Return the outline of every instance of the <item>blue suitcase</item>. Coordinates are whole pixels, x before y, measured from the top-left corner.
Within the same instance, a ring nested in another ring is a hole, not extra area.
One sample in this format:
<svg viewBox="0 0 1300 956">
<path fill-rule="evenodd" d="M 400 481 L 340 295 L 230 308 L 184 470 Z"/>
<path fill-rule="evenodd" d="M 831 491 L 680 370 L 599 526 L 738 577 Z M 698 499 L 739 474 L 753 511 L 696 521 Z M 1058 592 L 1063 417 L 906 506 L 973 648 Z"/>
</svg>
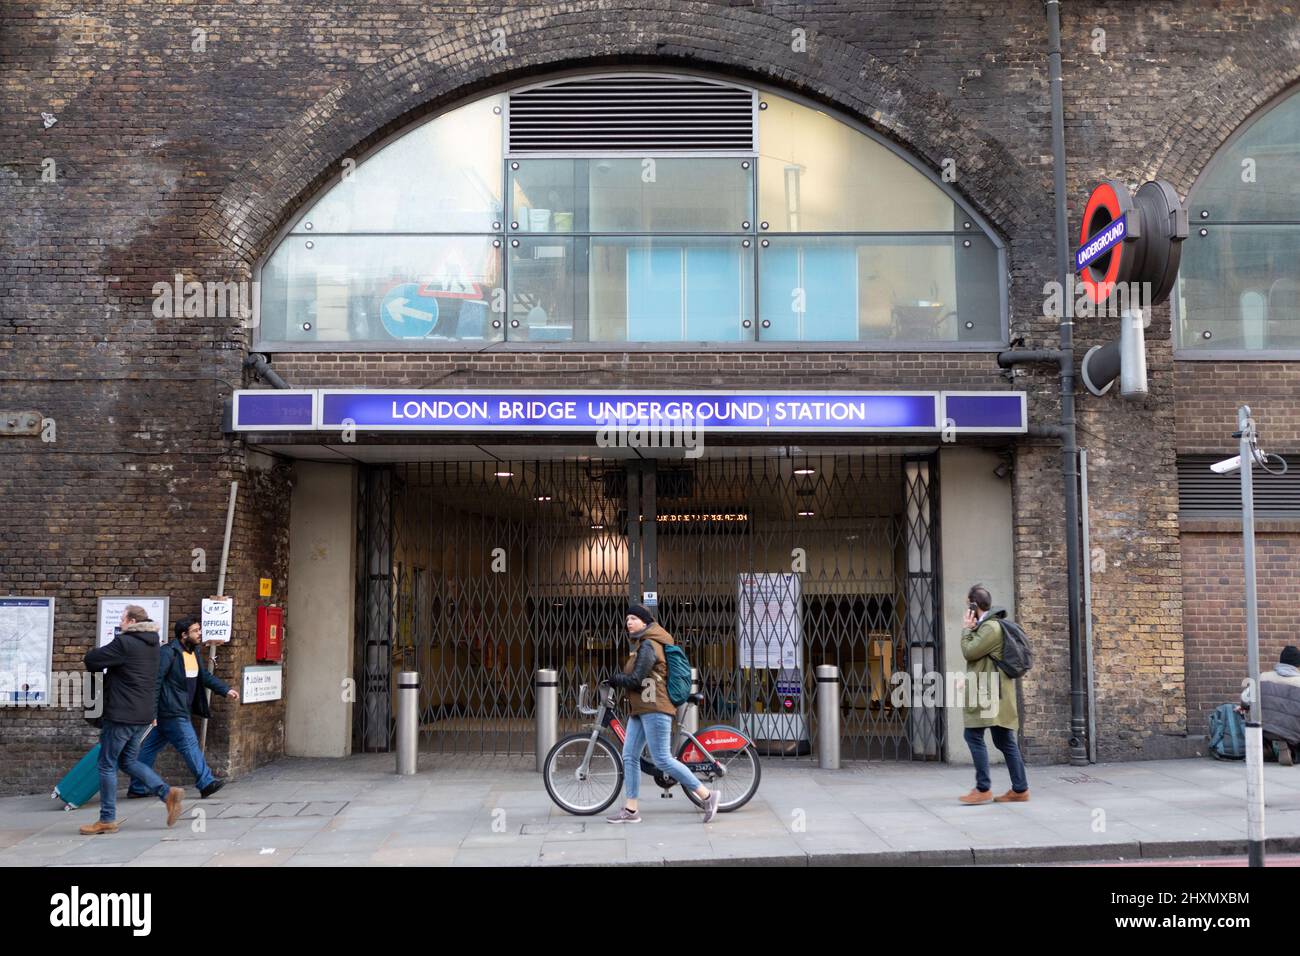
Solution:
<svg viewBox="0 0 1300 956">
<path fill-rule="evenodd" d="M 100 786 L 98 763 L 101 751 L 100 745 L 96 744 L 68 773 L 55 787 L 50 798 L 64 801 L 64 811 L 76 809 L 87 803 L 98 795 Z"/>
</svg>

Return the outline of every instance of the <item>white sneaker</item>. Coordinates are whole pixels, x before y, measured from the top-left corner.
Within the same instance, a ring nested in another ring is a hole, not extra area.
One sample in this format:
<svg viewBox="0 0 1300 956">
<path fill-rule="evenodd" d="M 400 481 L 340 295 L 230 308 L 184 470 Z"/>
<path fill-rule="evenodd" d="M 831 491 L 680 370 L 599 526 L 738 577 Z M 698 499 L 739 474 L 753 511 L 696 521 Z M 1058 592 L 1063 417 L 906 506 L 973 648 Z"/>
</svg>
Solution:
<svg viewBox="0 0 1300 956">
<path fill-rule="evenodd" d="M 720 800 L 720 791 L 715 787 L 704 801 L 704 815 L 703 822 L 707 824 L 713 820 L 717 813 Z"/>
</svg>

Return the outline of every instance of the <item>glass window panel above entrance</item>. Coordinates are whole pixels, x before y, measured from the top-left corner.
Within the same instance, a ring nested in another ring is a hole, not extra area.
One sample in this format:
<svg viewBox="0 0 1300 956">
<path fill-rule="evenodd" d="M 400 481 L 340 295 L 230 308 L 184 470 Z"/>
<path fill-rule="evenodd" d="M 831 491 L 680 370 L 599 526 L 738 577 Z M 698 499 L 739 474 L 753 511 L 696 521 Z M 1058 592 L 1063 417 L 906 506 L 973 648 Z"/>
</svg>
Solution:
<svg viewBox="0 0 1300 956">
<path fill-rule="evenodd" d="M 510 275 L 511 314 L 507 339 L 533 341 L 639 342 L 736 341 L 753 340 L 753 242 L 726 237 L 536 237 L 511 238 Z"/>
<path fill-rule="evenodd" d="M 501 167 L 503 94 L 473 102 L 411 129 L 358 164 L 353 159 L 344 160 L 341 182 L 322 197 L 294 224 L 294 233 L 332 234 L 403 233 L 486 233 L 499 231 L 502 218 L 502 182 Z"/>
<path fill-rule="evenodd" d="M 482 342 L 501 338 L 500 317 L 492 308 L 505 297 L 500 285 L 502 251 L 500 239 L 474 236 L 292 236 L 261 272 L 261 335 L 288 342 Z"/>
<path fill-rule="evenodd" d="M 258 348 L 273 351 L 349 349 L 457 350 L 499 340 L 522 348 L 651 348 L 669 343 L 706 349 L 781 347 L 778 342 L 897 350 L 994 349 L 1006 345 L 1006 260 L 1002 244 L 938 176 L 862 126 L 786 96 L 722 81 L 675 75 L 628 74 L 613 82 L 587 76 L 557 80 L 471 102 L 397 135 L 320 196 L 286 230 L 260 267 Z M 407 294 L 409 284 L 482 287 L 488 296 L 473 303 L 446 290 L 436 296 L 444 321 L 429 325 L 430 305 Z M 451 264 L 445 251 L 402 244 L 407 239 L 461 244 Z M 520 100 L 520 129 L 509 124 L 515 100 Z"/>
<path fill-rule="evenodd" d="M 589 158 L 521 159 L 510 162 L 511 232 L 646 233 L 739 233 L 752 228 L 753 160 L 736 158 L 647 156 L 646 157 L 611 157 Z"/>
<path fill-rule="evenodd" d="M 772 341 L 847 341 L 997 343 L 1001 337 L 996 247 L 984 236 L 883 235 L 879 236 L 774 236 L 759 243 L 759 339 Z"/>
<path fill-rule="evenodd" d="M 886 146 L 822 112 L 780 97 L 764 94 L 759 114 L 759 218 L 773 232 L 889 232 L 912 231 L 951 232 L 960 225 L 960 211 L 951 198 L 924 174 Z"/>
</svg>

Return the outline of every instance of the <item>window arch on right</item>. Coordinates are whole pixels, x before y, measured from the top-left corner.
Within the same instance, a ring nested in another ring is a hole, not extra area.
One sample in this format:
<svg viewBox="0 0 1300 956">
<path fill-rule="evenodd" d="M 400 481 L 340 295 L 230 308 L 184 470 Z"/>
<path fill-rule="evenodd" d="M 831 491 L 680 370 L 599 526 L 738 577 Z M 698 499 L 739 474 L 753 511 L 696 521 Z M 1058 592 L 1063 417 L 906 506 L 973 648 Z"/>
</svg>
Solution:
<svg viewBox="0 0 1300 956">
<path fill-rule="evenodd" d="M 1184 245 L 1174 303 L 1174 343 L 1179 359 L 1234 357 L 1268 359 L 1300 357 L 1300 89 L 1296 89 L 1263 111 L 1222 147 L 1203 172 L 1187 198 L 1191 232 Z"/>
</svg>

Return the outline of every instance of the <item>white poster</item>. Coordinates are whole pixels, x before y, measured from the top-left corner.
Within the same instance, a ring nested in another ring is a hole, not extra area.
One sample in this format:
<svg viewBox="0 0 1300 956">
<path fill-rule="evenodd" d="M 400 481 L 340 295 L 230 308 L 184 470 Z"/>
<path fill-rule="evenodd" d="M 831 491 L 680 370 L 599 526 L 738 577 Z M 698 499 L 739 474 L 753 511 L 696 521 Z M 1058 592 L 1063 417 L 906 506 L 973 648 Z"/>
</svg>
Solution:
<svg viewBox="0 0 1300 956">
<path fill-rule="evenodd" d="M 158 623 L 160 628 L 160 641 L 165 644 L 170 637 L 169 606 L 169 597 L 112 596 L 98 598 L 97 629 L 97 647 L 104 646 L 112 641 L 119 627 L 122 614 L 126 607 L 133 604 L 142 607 L 148 612 L 150 620 Z"/>
<path fill-rule="evenodd" d="M 230 641 L 233 629 L 233 598 L 206 598 L 202 600 L 201 613 L 202 641 L 225 643 Z"/>
<path fill-rule="evenodd" d="M 243 669 L 243 688 L 240 699 L 243 704 L 271 701 L 282 699 L 283 671 L 282 665 L 268 665 L 266 666 L 248 666 Z"/>
<path fill-rule="evenodd" d="M 49 704 L 49 684 L 51 677 L 53 638 L 54 597 L 0 596 L 0 702 L 10 703 Z"/>
<path fill-rule="evenodd" d="M 738 613 L 739 667 L 746 668 L 800 670 L 802 638 L 801 617 L 801 586 L 799 574 L 791 573 L 752 573 L 738 575 Z"/>
</svg>

